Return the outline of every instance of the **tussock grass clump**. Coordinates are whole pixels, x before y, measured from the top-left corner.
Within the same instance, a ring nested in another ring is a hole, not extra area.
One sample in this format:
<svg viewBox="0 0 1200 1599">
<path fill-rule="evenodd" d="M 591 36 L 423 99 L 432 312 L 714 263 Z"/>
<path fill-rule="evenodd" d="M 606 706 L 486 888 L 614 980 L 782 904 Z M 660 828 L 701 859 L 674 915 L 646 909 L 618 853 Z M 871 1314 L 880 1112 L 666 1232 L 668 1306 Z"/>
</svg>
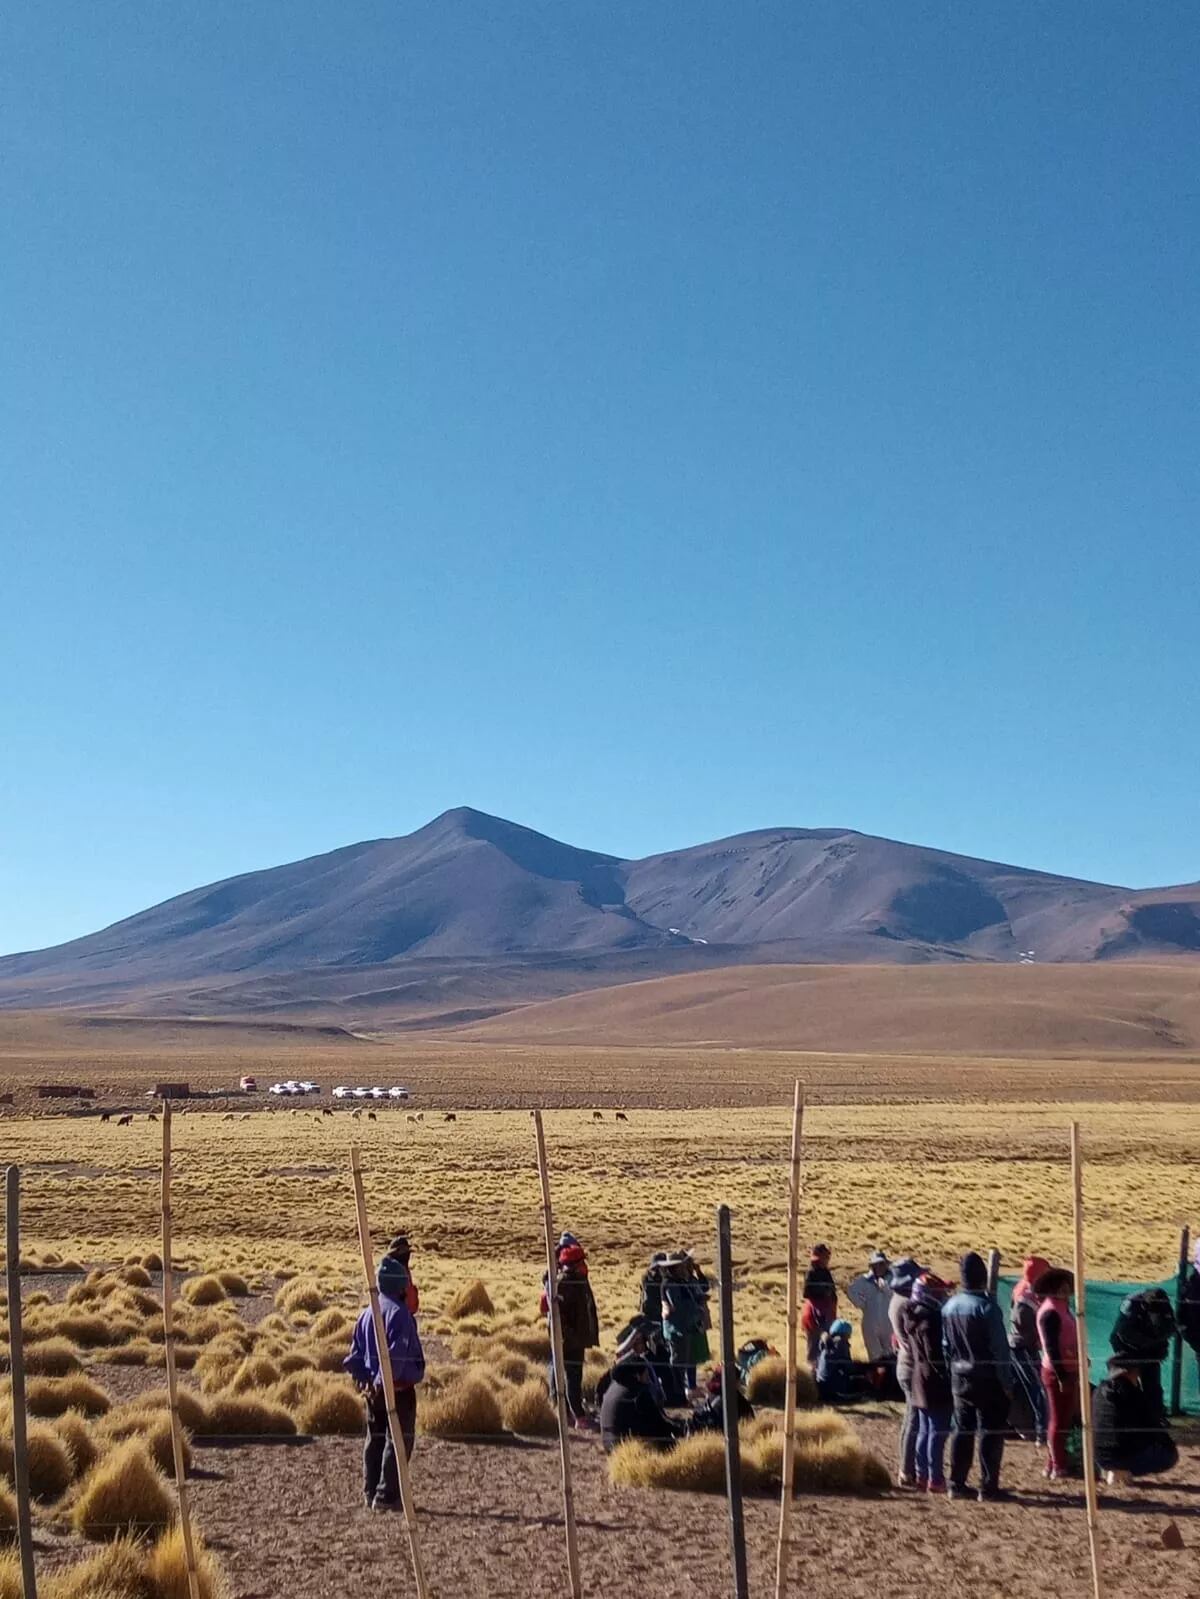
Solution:
<svg viewBox="0 0 1200 1599">
<path fill-rule="evenodd" d="M 298 1351 L 291 1351 L 280 1354 L 277 1358 L 277 1363 L 280 1371 L 284 1376 L 304 1371 L 316 1371 L 316 1364 L 312 1357 Z"/>
<path fill-rule="evenodd" d="M 338 1307 L 330 1306 L 314 1319 L 309 1330 L 312 1337 L 318 1340 L 328 1340 L 348 1333 L 352 1325 L 352 1320 Z"/>
<path fill-rule="evenodd" d="M 151 1590 L 144 1568 L 144 1553 L 138 1542 L 128 1534 L 115 1539 L 98 1552 L 54 1575 L 46 1591 L 47 1599 L 151 1599 Z"/>
<path fill-rule="evenodd" d="M 57 1431 L 43 1424 L 34 1424 L 28 1428 L 28 1457 L 31 1494 L 44 1503 L 59 1499 L 69 1486 L 74 1476 L 73 1460 L 64 1441 Z"/>
<path fill-rule="evenodd" d="M 144 1289 L 149 1289 L 153 1285 L 149 1270 L 139 1263 L 131 1263 L 124 1266 L 117 1274 L 120 1281 L 133 1287 Z"/>
<path fill-rule="evenodd" d="M 364 1404 L 349 1382 L 326 1376 L 322 1383 L 301 1400 L 296 1412 L 296 1419 L 301 1432 L 317 1435 L 345 1435 L 358 1433 L 364 1427 Z"/>
<path fill-rule="evenodd" d="M 780 1408 L 784 1406 L 787 1370 L 785 1361 L 778 1357 L 767 1357 L 751 1369 L 747 1383 L 747 1395 L 752 1405 Z M 798 1406 L 809 1407 L 817 1405 L 819 1398 L 814 1378 L 808 1368 L 798 1367 L 796 1374 L 796 1401 Z"/>
<path fill-rule="evenodd" d="M 208 1413 L 208 1408 L 203 1399 L 193 1391 L 184 1387 L 177 1387 L 177 1404 L 182 1424 L 189 1432 L 202 1432 Z M 169 1415 L 169 1394 L 166 1388 L 148 1390 L 130 1402 L 133 1407 L 160 1412 Z"/>
<path fill-rule="evenodd" d="M 180 1295 L 186 1304 L 198 1306 L 207 1306 L 219 1303 L 227 1299 L 226 1291 L 219 1278 L 211 1273 L 185 1281 Z"/>
<path fill-rule="evenodd" d="M 295 1422 L 289 1412 L 279 1405 L 258 1397 L 237 1397 L 221 1395 L 213 1399 L 209 1406 L 203 1432 L 209 1436 L 294 1436 L 297 1430 Z"/>
<path fill-rule="evenodd" d="M 16 1551 L 0 1551 L 0 1599 L 23 1599 L 24 1588 L 19 1557 Z"/>
<path fill-rule="evenodd" d="M 517 1330 L 501 1333 L 498 1338 L 499 1344 L 511 1351 L 523 1355 L 532 1362 L 547 1363 L 550 1358 L 550 1338 L 547 1331 L 535 1329 L 524 1331 Z"/>
<path fill-rule="evenodd" d="M 630 1439 L 618 1445 L 609 1458 L 609 1478 L 615 1486 L 723 1494 L 725 1490 L 725 1458 L 723 1437 L 717 1433 L 703 1433 L 681 1440 L 668 1450 L 657 1451 L 639 1439 Z M 761 1486 L 761 1472 L 752 1453 L 742 1456 L 742 1486 L 748 1490 Z"/>
<path fill-rule="evenodd" d="M 326 1342 L 309 1347 L 309 1355 L 316 1369 L 325 1372 L 337 1372 L 344 1369 L 344 1362 L 349 1349 L 346 1341 L 339 1341 L 335 1343 Z"/>
<path fill-rule="evenodd" d="M 230 1270 L 222 1270 L 215 1273 L 227 1296 L 242 1298 L 249 1296 L 250 1290 L 245 1278 L 239 1274 Z"/>
<path fill-rule="evenodd" d="M 17 1502 L 13 1493 L 4 1485 L 0 1483 L 0 1539 L 8 1538 L 14 1535 L 17 1529 Z"/>
<path fill-rule="evenodd" d="M 147 1339 L 137 1338 L 131 1342 L 98 1351 L 95 1357 L 97 1361 L 108 1365 L 130 1367 L 145 1366 L 151 1359 L 154 1354 L 154 1347 Z"/>
<path fill-rule="evenodd" d="M 61 1379 L 34 1379 L 29 1382 L 26 1392 L 27 1408 L 30 1414 L 41 1417 L 57 1417 L 72 1409 L 92 1417 L 104 1415 L 112 1404 L 107 1393 L 83 1373 L 73 1373 Z"/>
<path fill-rule="evenodd" d="M 493 1351 L 489 1351 L 486 1358 L 491 1367 L 503 1381 L 518 1386 L 524 1384 L 530 1376 L 529 1362 L 522 1356 L 500 1349 Z"/>
<path fill-rule="evenodd" d="M 72 1517 L 76 1530 L 89 1539 L 100 1540 L 116 1537 L 123 1532 L 140 1535 L 153 1528 L 169 1526 L 172 1516 L 172 1496 L 166 1480 L 156 1468 L 142 1438 L 134 1437 L 100 1460 L 84 1481 Z"/>
<path fill-rule="evenodd" d="M 277 1364 L 264 1356 L 252 1355 L 245 1358 L 226 1384 L 226 1391 L 235 1396 L 273 1388 L 279 1381 L 283 1373 Z"/>
<path fill-rule="evenodd" d="M 98 1455 L 99 1451 L 86 1418 L 80 1411 L 68 1410 L 55 1421 L 54 1428 L 65 1445 L 71 1458 L 74 1475 L 78 1478 L 90 1470 Z"/>
<path fill-rule="evenodd" d="M 142 1255 L 140 1263 L 145 1270 L 152 1273 L 161 1273 L 163 1269 L 163 1263 L 161 1255 L 154 1250 Z"/>
<path fill-rule="evenodd" d="M 98 1314 L 69 1310 L 64 1307 L 53 1319 L 54 1331 L 82 1349 L 93 1349 L 106 1347 L 120 1341 L 127 1324 L 107 1318 Z"/>
<path fill-rule="evenodd" d="M 495 1308 L 485 1285 L 481 1280 L 477 1279 L 462 1286 L 452 1295 L 445 1308 L 445 1313 L 450 1319 L 459 1322 L 469 1317 L 482 1315 L 491 1318 L 495 1313 Z"/>
<path fill-rule="evenodd" d="M 327 1298 L 314 1278 L 298 1277 L 287 1282 L 280 1288 L 275 1297 L 276 1308 L 286 1317 L 293 1318 L 299 1313 L 305 1312 L 314 1315 L 327 1309 Z"/>
<path fill-rule="evenodd" d="M 558 1425 L 556 1410 L 551 1406 L 545 1383 L 535 1377 L 523 1382 L 501 1397 L 501 1413 L 504 1426 L 510 1432 L 526 1436 L 549 1436 L 557 1433 Z"/>
<path fill-rule="evenodd" d="M 176 1526 L 168 1530 L 157 1542 L 146 1560 L 145 1567 L 155 1599 L 190 1599 L 185 1550 L 181 1530 Z M 198 1535 L 194 1535 L 193 1540 L 197 1566 L 201 1599 L 228 1599 L 230 1590 L 223 1572 Z"/>
<path fill-rule="evenodd" d="M 435 1437 L 467 1439 L 473 1437 L 496 1436 L 504 1432 L 504 1423 L 498 1399 L 486 1381 L 473 1374 L 468 1374 L 460 1381 L 452 1384 L 427 1400 L 418 1413 L 421 1430 Z"/>
<path fill-rule="evenodd" d="M 81 1370 L 81 1363 L 75 1346 L 64 1338 L 54 1336 L 28 1346 L 25 1350 L 25 1367 L 30 1376 L 61 1376 Z"/>
</svg>

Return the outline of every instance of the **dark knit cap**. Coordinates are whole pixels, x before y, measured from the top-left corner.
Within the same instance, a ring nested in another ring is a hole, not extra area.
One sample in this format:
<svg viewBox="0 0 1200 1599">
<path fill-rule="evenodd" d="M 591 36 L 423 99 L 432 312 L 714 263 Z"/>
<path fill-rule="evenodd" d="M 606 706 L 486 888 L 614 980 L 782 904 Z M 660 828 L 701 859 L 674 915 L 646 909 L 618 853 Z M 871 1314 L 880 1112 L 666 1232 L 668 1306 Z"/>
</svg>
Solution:
<svg viewBox="0 0 1200 1599">
<path fill-rule="evenodd" d="M 962 1256 L 960 1263 L 960 1275 L 963 1286 L 970 1290 L 978 1291 L 986 1289 L 988 1276 L 987 1264 L 977 1252 L 971 1251 Z"/>
<path fill-rule="evenodd" d="M 377 1272 L 377 1282 L 380 1292 L 393 1299 L 400 1299 L 405 1295 L 410 1279 L 406 1264 L 392 1255 L 386 1255 L 379 1261 Z"/>
</svg>

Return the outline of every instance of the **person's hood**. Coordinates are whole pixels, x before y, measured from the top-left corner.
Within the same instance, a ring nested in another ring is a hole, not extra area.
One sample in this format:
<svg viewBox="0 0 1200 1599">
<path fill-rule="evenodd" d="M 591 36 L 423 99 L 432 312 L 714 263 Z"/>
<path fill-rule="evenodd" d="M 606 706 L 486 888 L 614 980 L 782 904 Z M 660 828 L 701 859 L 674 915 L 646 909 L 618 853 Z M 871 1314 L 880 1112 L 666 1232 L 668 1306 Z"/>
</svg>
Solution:
<svg viewBox="0 0 1200 1599">
<path fill-rule="evenodd" d="M 1031 1255 L 1025 1259 L 1021 1276 L 1014 1285 L 1012 1292 L 1013 1302 L 1033 1292 L 1033 1282 L 1051 1267 L 1049 1261 L 1036 1255 Z"/>
<path fill-rule="evenodd" d="M 618 1362 L 614 1367 L 612 1373 L 612 1380 L 625 1388 L 634 1389 L 640 1385 L 648 1368 L 645 1360 L 640 1357 L 629 1357 Z"/>
<path fill-rule="evenodd" d="M 960 1263 L 960 1279 L 964 1289 L 975 1292 L 985 1291 L 987 1287 L 988 1273 L 987 1264 L 977 1252 L 970 1251 L 962 1256 Z"/>
</svg>

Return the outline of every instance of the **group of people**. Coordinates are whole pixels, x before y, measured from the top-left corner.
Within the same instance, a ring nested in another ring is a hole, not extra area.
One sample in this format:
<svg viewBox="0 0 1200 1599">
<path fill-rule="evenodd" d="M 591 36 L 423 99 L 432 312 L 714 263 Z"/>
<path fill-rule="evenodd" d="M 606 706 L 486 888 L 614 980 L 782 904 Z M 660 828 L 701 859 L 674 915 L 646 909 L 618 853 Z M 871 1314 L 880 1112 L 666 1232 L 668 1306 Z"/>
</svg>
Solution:
<svg viewBox="0 0 1200 1599">
<path fill-rule="evenodd" d="M 1005 1440 L 1014 1433 L 1046 1447 L 1045 1476 L 1052 1481 L 1079 1475 L 1081 1345 L 1072 1303 L 1074 1275 L 1038 1256 L 1030 1256 L 1013 1291 L 1008 1319 L 989 1288 L 986 1262 L 973 1251 L 962 1258 L 957 1289 L 908 1256 L 892 1264 L 881 1250 L 871 1254 L 866 1270 L 850 1282 L 848 1296 L 860 1313 L 866 1363 L 850 1360 L 849 1324 L 840 1317 L 828 1246 L 815 1245 L 804 1286 L 802 1319 L 809 1361 L 822 1398 L 835 1403 L 868 1391 L 885 1392 L 893 1376 L 905 1403 L 900 1440 L 899 1487 L 964 1498 L 977 1456 L 980 1500 L 1006 1499 L 1000 1480 Z M 1112 1331 L 1107 1375 L 1094 1391 L 1093 1412 L 1095 1458 L 1111 1484 L 1171 1470 L 1178 1458 L 1163 1403 L 1161 1369 L 1178 1330 L 1200 1358 L 1200 1244 L 1183 1293 L 1179 1328 L 1170 1298 L 1160 1287 L 1134 1292 L 1124 1300 Z"/>
<path fill-rule="evenodd" d="M 961 1257 L 957 1289 L 909 1256 L 892 1262 L 879 1250 L 848 1286 L 848 1297 L 860 1314 L 866 1362 L 851 1359 L 851 1324 L 840 1316 L 829 1247 L 814 1247 L 804 1285 L 801 1319 L 809 1362 L 823 1399 L 834 1404 L 868 1391 L 883 1396 L 893 1389 L 903 1400 L 898 1487 L 965 1498 L 977 1457 L 980 1500 L 1008 1498 L 1000 1480 L 1005 1441 L 1015 1433 L 1047 1447 L 1045 1475 L 1053 1481 L 1078 1474 L 1081 1351 L 1070 1271 L 1030 1255 L 1013 1290 L 1008 1317 L 989 1288 L 987 1265 L 974 1251 Z M 699 1388 L 696 1371 L 709 1360 L 710 1283 L 688 1250 L 655 1252 L 641 1281 L 638 1310 L 618 1336 L 615 1360 L 596 1385 L 597 1418 L 584 1403 L 583 1380 L 587 1351 L 599 1345 L 599 1322 L 584 1249 L 575 1235 L 564 1232 L 557 1246 L 554 1282 L 544 1278 L 540 1310 L 549 1317 L 552 1294 L 562 1335 L 565 1399 L 573 1426 L 601 1433 L 606 1451 L 632 1436 L 667 1448 L 683 1435 L 723 1425 L 725 1375 L 718 1365 Z M 1171 1470 L 1178 1457 L 1165 1412 L 1160 1370 L 1178 1330 L 1200 1361 L 1200 1242 L 1176 1314 L 1162 1289 L 1135 1291 L 1123 1302 L 1111 1334 L 1113 1354 L 1093 1400 L 1095 1458 L 1111 1484 Z M 376 1278 L 405 1454 L 412 1456 L 419 1385 L 426 1361 L 415 1320 L 420 1304 L 407 1236 L 396 1235 L 379 1263 Z M 401 1509 L 399 1470 L 390 1435 L 373 1316 L 369 1306 L 356 1322 L 345 1366 L 365 1399 L 364 1503 L 376 1511 Z M 732 1373 L 740 1416 L 752 1416 L 739 1371 Z M 744 1347 L 746 1370 L 768 1347 L 756 1339 Z"/>
</svg>

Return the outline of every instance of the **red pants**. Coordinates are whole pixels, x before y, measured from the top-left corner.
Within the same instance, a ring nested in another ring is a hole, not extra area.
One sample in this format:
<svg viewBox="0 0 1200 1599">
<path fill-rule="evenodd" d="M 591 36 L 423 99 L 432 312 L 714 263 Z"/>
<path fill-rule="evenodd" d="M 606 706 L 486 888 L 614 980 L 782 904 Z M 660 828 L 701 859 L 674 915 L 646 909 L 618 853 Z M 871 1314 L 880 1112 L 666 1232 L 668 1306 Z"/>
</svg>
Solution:
<svg viewBox="0 0 1200 1599">
<path fill-rule="evenodd" d="M 1042 1366 L 1041 1376 L 1048 1400 L 1048 1425 L 1047 1429 L 1048 1467 L 1056 1473 L 1065 1474 L 1069 1468 L 1067 1448 L 1071 1433 L 1080 1421 L 1080 1397 L 1078 1372 L 1068 1373 L 1065 1386 L 1061 1388 L 1053 1372 Z"/>
</svg>

